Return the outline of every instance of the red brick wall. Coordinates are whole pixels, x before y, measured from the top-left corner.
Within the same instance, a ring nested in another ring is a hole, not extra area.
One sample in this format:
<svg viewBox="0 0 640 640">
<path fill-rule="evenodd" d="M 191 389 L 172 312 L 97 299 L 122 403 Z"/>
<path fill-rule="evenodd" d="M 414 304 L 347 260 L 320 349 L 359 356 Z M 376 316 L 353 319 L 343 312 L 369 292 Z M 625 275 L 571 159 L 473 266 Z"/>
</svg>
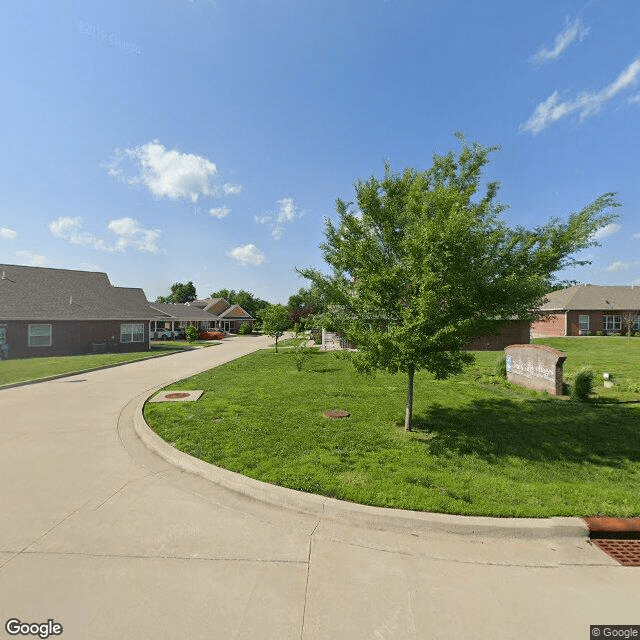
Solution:
<svg viewBox="0 0 640 640">
<path fill-rule="evenodd" d="M 129 321 L 58 321 L 46 322 L 8 321 L 3 323 L 6 327 L 6 342 L 9 347 L 9 358 L 23 358 L 43 356 L 76 355 L 93 352 L 92 342 L 108 342 L 107 352 L 128 352 L 149 350 L 149 320 L 134 320 Z M 28 347 L 28 324 L 52 324 L 52 345 L 48 347 Z M 144 324 L 145 341 L 133 343 L 120 343 L 120 325 L 124 323 Z"/>
<path fill-rule="evenodd" d="M 620 333 L 625 333 L 627 329 L 624 316 L 625 316 L 625 311 L 609 310 L 605 311 L 601 310 L 578 310 L 568 312 L 568 320 L 567 335 L 579 335 L 579 315 L 589 315 L 589 331 L 590 335 L 595 335 L 597 331 L 604 331 L 604 315 L 616 315 L 620 316 L 622 321 Z"/>
<path fill-rule="evenodd" d="M 529 344 L 530 340 L 530 324 L 525 321 L 512 320 L 505 323 L 500 330 L 497 335 L 487 335 L 478 337 L 471 341 L 467 350 L 502 350 L 507 346 L 514 344 Z"/>
<path fill-rule="evenodd" d="M 552 336 L 565 336 L 565 317 L 564 313 L 548 314 L 547 316 L 536 322 L 532 323 L 531 328 L 531 336 L 534 338 Z"/>
</svg>

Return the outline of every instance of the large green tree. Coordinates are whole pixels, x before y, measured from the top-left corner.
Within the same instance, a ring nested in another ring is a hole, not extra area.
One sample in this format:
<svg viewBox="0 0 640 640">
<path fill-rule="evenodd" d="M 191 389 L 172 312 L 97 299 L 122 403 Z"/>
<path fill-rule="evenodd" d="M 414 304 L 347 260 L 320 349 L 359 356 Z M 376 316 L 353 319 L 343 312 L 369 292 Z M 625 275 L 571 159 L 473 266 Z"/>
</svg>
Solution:
<svg viewBox="0 0 640 640">
<path fill-rule="evenodd" d="M 297 293 L 290 296 L 286 305 L 289 313 L 292 324 L 299 323 L 302 319 L 316 314 L 320 314 L 326 311 L 326 302 L 322 294 L 313 283 L 309 288 L 300 288 Z"/>
<path fill-rule="evenodd" d="M 236 304 L 240 306 L 252 316 L 257 317 L 258 312 L 268 307 L 270 303 L 257 297 L 252 293 L 242 289 L 238 291 L 226 289 L 221 289 L 210 294 L 210 298 L 224 298 L 231 304 Z"/>
<path fill-rule="evenodd" d="M 189 281 L 188 283 L 174 283 L 171 287 L 171 294 L 168 296 L 159 296 L 156 301 L 158 302 L 171 303 L 180 303 L 191 302 L 197 299 L 196 290 L 193 282 Z"/>
<path fill-rule="evenodd" d="M 330 276 L 311 268 L 299 270 L 331 301 L 334 322 L 348 339 L 356 344 L 359 351 L 351 356 L 360 371 L 384 370 L 405 373 L 408 378 L 405 429 L 412 430 L 413 384 L 415 372 L 424 368 L 440 380 L 459 372 L 474 359 L 465 349 L 472 337 L 496 330 L 502 318 L 534 319 L 539 304 L 556 280 L 554 275 L 563 268 L 587 263 L 573 256 L 581 250 L 595 245 L 594 233 L 616 217 L 608 209 L 619 205 L 612 192 L 603 195 L 564 222 L 556 219 L 534 229 L 510 228 L 499 216 L 507 208 L 497 200 L 499 186 L 495 181 L 483 185 L 482 171 L 496 147 L 468 144 L 460 134 L 461 148 L 458 154 L 434 155 L 432 167 L 421 172 L 409 168 L 398 174 L 386 166 L 384 177 L 355 182 L 356 206 L 337 199 L 338 223 L 326 219 L 325 242 L 320 245 L 324 259 L 331 269 Z"/>
</svg>

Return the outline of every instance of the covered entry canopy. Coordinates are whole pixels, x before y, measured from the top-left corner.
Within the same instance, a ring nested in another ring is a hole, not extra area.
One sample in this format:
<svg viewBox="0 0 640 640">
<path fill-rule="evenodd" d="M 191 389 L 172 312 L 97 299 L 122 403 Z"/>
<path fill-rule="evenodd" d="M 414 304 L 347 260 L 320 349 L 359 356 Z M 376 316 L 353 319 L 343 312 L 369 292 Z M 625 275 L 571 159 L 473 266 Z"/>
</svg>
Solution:
<svg viewBox="0 0 640 640">
<path fill-rule="evenodd" d="M 151 323 L 151 332 L 157 330 L 158 326 L 163 326 L 170 324 L 172 332 L 178 327 L 193 325 L 200 330 L 208 330 L 210 327 L 212 316 L 204 310 L 184 304 L 177 303 L 173 304 L 167 303 L 149 303 L 153 316 Z"/>
</svg>

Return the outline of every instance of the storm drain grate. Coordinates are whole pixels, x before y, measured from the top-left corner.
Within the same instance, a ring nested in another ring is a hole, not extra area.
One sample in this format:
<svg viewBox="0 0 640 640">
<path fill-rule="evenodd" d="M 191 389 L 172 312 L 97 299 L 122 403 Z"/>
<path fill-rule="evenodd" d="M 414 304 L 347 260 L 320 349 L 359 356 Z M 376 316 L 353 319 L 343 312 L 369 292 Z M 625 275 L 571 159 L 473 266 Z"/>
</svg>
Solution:
<svg viewBox="0 0 640 640">
<path fill-rule="evenodd" d="M 640 540 L 618 539 L 592 539 L 590 542 L 599 548 L 612 558 L 624 566 L 635 567 L 640 567 Z"/>
<path fill-rule="evenodd" d="M 640 518 L 596 517 L 584 517 L 589 530 L 590 543 L 596 546 L 623 566 L 640 567 Z"/>
</svg>

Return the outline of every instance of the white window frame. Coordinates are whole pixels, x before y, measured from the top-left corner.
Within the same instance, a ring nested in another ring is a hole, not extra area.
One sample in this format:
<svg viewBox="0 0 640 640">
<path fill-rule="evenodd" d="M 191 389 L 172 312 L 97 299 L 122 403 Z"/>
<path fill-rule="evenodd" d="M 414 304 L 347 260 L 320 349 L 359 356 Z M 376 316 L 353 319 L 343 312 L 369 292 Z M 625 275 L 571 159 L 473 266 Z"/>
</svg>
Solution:
<svg viewBox="0 0 640 640">
<path fill-rule="evenodd" d="M 144 334 L 144 323 L 122 323 L 120 333 L 120 342 L 124 344 L 133 343 L 145 343 Z M 135 335 L 141 335 L 141 339 L 135 339 Z M 138 327 L 138 332 L 134 329 Z"/>
<path fill-rule="evenodd" d="M 579 314 L 579 330 L 582 331 L 588 331 L 590 328 L 590 316 L 581 314 L 580 316 Z M 586 324 L 585 326 L 584 322 L 586 318 Z"/>
<path fill-rule="evenodd" d="M 634 314 L 632 323 L 631 328 L 632 331 L 639 331 L 640 329 L 640 315 L 635 315 Z"/>
<path fill-rule="evenodd" d="M 621 331 L 622 325 L 622 319 L 620 315 L 603 315 L 603 329 L 606 331 L 618 332 Z"/>
<path fill-rule="evenodd" d="M 52 324 L 28 324 L 28 346 L 33 348 L 42 347 L 48 347 L 52 346 Z M 36 338 L 48 338 L 47 343 L 40 342 L 38 344 Z M 38 333 L 33 331 L 42 330 L 42 328 L 47 328 L 47 333 Z"/>
</svg>

